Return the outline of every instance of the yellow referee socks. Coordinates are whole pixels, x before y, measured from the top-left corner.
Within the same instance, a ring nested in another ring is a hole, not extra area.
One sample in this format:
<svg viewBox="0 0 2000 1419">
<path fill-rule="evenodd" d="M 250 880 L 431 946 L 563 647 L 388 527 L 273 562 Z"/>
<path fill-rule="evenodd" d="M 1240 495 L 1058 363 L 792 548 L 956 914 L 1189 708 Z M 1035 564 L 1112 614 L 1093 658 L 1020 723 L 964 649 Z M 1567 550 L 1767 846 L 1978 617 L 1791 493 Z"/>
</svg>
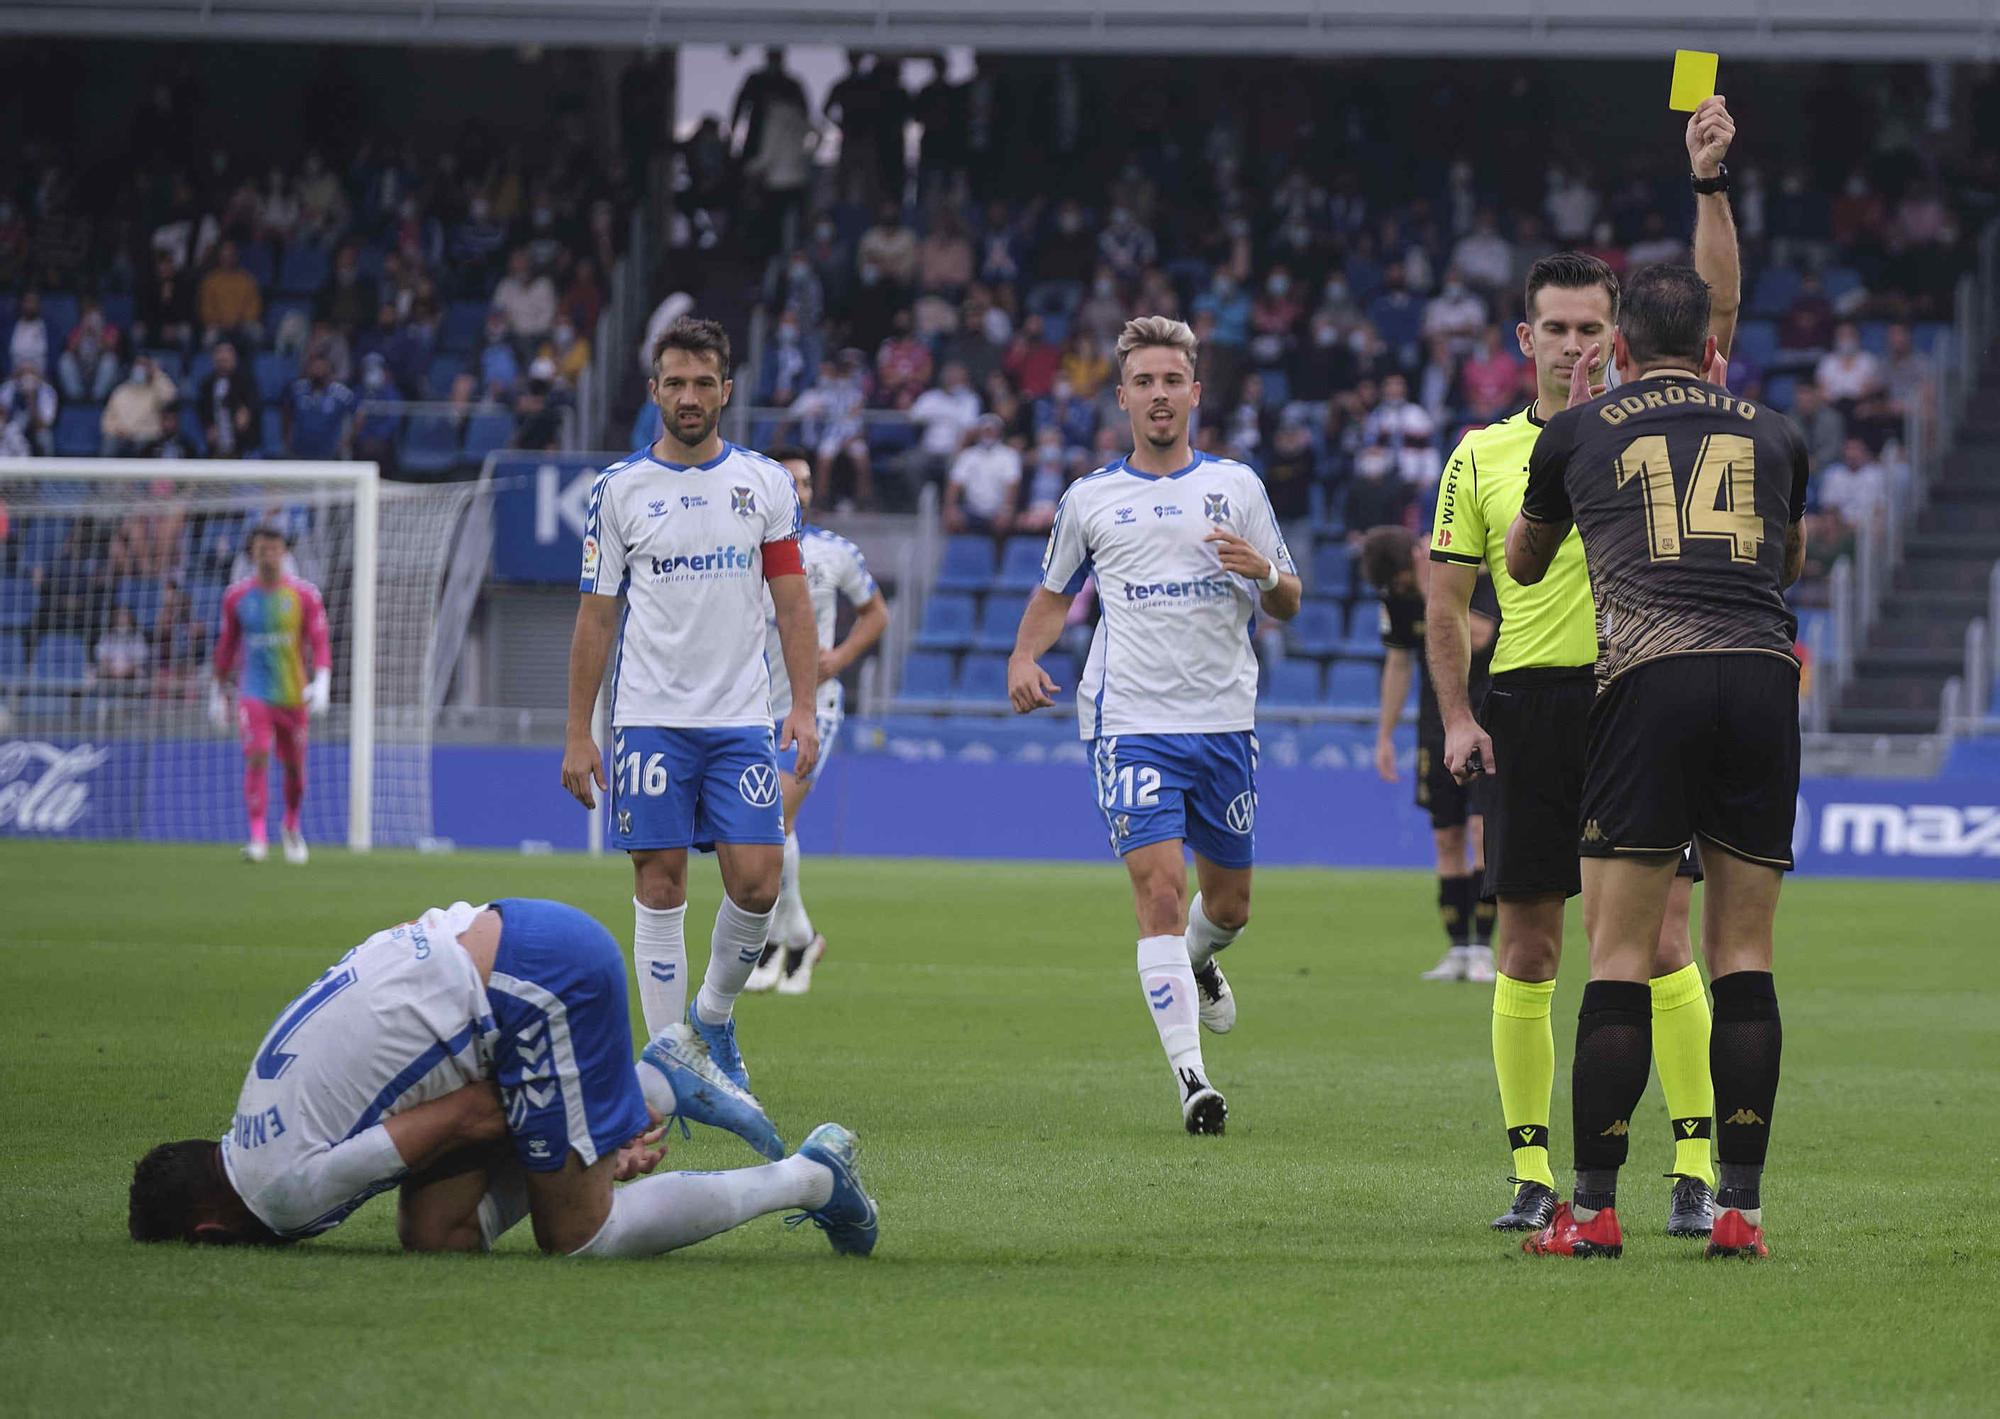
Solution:
<svg viewBox="0 0 2000 1419">
<path fill-rule="evenodd" d="M 1713 1189 L 1716 1182 L 1711 1146 L 1714 1100 L 1709 1063 L 1711 1013 L 1698 966 L 1692 963 L 1680 970 L 1651 980 L 1653 1050 L 1665 1102 L 1669 1111 L 1675 1146 L 1674 1173 L 1700 1178 Z"/>
<path fill-rule="evenodd" d="M 1548 1125 L 1554 1074 L 1554 1049 L 1550 1013 L 1555 981 L 1529 982 L 1496 975 L 1492 1022 L 1492 1042 L 1496 1074 L 1516 1177 L 1555 1188 L 1548 1155 Z"/>
</svg>

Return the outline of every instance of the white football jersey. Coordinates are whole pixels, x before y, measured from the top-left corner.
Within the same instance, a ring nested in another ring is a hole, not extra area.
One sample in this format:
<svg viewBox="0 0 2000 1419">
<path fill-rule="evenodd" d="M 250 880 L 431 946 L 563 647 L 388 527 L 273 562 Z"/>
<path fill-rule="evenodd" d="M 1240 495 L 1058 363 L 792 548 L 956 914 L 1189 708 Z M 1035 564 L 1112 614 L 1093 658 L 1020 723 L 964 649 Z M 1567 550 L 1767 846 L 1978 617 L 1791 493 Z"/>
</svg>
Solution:
<svg viewBox="0 0 2000 1419">
<path fill-rule="evenodd" d="M 879 591 L 859 548 L 847 539 L 820 527 L 806 526 L 801 541 L 801 552 L 821 648 L 830 650 L 834 643 L 839 598 L 858 608 L 872 600 Z M 792 697 L 777 625 L 775 606 L 767 589 L 765 598 L 767 618 L 766 658 L 769 669 L 771 719 L 780 720 L 790 713 Z M 844 689 L 837 676 L 820 684 L 815 708 L 822 714 L 839 714 L 843 709 Z"/>
<path fill-rule="evenodd" d="M 1249 633 L 1260 594 L 1252 582 L 1223 570 L 1216 547 L 1202 540 L 1218 525 L 1246 540 L 1285 573 L 1295 570 L 1262 482 L 1253 470 L 1238 462 L 1198 453 L 1188 468 L 1161 478 L 1133 471 L 1121 460 L 1072 484 L 1059 504 L 1043 563 L 1043 585 L 1052 592 L 1075 594 L 1087 575 L 1095 578 L 1101 613 L 1076 696 L 1082 738 L 1116 735 L 1230 732 L 1253 729 L 1258 668 Z"/>
<path fill-rule="evenodd" d="M 282 1236 L 309 1237 L 337 1225 L 368 1199 L 394 1185 L 406 1170 L 382 1120 L 490 1075 L 496 1026 L 476 965 L 457 940 L 483 908 L 460 901 L 374 935 L 348 953 L 285 1009 L 265 1037 L 247 1076 L 220 1154 L 229 1179 L 252 1213 Z"/>
<path fill-rule="evenodd" d="M 791 477 L 781 466 L 753 452 L 727 443 L 717 460 L 686 467 L 661 462 L 646 448 L 602 470 L 592 487 L 586 520 L 581 578 L 583 592 L 627 597 L 614 674 L 613 726 L 731 727 L 769 724 L 769 676 L 764 663 L 765 596 L 762 547 L 801 536 L 802 515 Z"/>
</svg>

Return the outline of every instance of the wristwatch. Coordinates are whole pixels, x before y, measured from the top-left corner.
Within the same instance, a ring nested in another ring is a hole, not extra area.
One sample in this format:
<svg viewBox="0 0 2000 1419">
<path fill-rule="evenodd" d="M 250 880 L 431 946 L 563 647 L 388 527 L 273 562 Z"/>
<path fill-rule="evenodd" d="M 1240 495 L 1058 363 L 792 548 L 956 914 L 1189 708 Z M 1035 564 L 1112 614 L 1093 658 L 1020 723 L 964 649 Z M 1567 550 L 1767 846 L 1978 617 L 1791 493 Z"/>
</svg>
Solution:
<svg viewBox="0 0 2000 1419">
<path fill-rule="evenodd" d="M 1693 192 L 1700 195 L 1706 195 L 1729 192 L 1730 188 L 1730 175 L 1726 164 L 1719 164 L 1717 175 L 1711 178 L 1702 178 L 1690 173 L 1690 184 Z"/>
</svg>

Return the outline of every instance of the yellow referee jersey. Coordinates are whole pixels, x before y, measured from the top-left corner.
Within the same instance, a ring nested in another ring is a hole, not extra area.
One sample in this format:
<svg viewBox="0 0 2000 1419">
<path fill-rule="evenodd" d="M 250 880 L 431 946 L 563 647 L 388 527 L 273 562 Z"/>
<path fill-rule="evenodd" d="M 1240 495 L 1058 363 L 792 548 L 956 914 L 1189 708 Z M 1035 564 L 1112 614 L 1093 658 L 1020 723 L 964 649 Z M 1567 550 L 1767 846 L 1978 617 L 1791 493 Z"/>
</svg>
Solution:
<svg viewBox="0 0 2000 1419">
<path fill-rule="evenodd" d="M 1490 670 L 1494 676 L 1518 669 L 1592 667 L 1598 657 L 1595 614 L 1582 540 L 1572 529 L 1543 580 L 1534 586 L 1521 586 L 1507 573 L 1505 547 L 1508 530 L 1521 507 L 1527 483 L 1529 457 L 1543 426 L 1530 405 L 1508 418 L 1465 435 L 1443 470 L 1429 555 L 1435 560 L 1476 567 L 1483 561 L 1489 567 L 1502 612 L 1498 643 Z"/>
</svg>

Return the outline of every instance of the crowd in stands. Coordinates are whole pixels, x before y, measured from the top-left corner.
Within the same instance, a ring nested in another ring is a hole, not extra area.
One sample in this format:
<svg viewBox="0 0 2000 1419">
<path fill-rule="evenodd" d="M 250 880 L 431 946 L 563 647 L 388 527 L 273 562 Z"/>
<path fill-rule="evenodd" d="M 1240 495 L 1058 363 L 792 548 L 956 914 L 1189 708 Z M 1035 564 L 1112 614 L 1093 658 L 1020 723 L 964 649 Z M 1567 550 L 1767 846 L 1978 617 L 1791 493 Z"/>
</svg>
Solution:
<svg viewBox="0 0 2000 1419">
<path fill-rule="evenodd" d="M 63 154 L 32 150 L 0 162 L 0 333 L 7 340 L 0 396 L 0 454 L 375 459 L 393 476 L 440 477 L 468 471 L 495 447 L 556 447 L 585 369 L 623 228 L 606 166 L 575 150 L 529 158 L 470 129 L 454 145 L 423 153 L 409 143 L 363 144 L 335 159 L 310 149 L 267 165 L 214 149 L 195 162 L 183 143 L 149 146 L 118 221 L 81 216 Z M 172 132 L 173 91 L 163 86 L 142 115 Z"/>
</svg>

